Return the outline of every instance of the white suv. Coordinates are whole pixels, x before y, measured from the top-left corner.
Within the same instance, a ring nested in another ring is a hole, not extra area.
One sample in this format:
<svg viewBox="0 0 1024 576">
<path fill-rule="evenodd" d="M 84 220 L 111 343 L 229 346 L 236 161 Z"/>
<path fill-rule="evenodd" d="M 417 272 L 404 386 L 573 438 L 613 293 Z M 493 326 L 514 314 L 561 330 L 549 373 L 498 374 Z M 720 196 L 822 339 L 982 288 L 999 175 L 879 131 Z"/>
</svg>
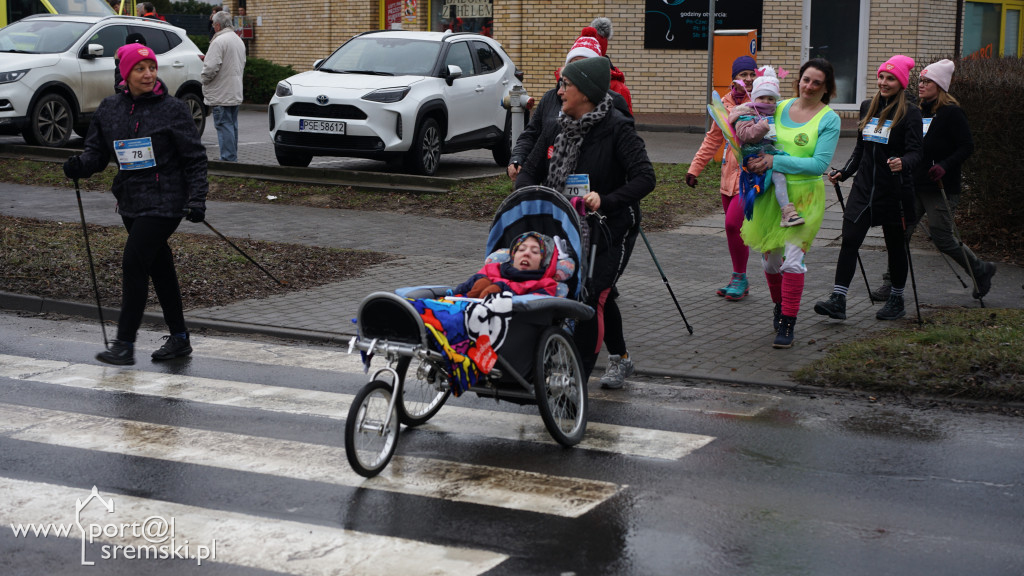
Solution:
<svg viewBox="0 0 1024 576">
<path fill-rule="evenodd" d="M 203 55 L 182 29 L 154 19 L 115 16 L 103 17 L 56 15 L 37 15 L 24 18 L 0 30 L 0 134 L 22 134 L 28 144 L 55 147 L 65 147 L 73 131 L 84 137 L 92 116 L 102 99 L 114 93 L 114 55 L 130 33 L 140 33 L 157 56 L 159 76 L 169 92 L 188 104 L 201 134 L 204 127 L 207 110 L 203 103 L 201 76 Z"/>
<path fill-rule="evenodd" d="M 491 149 L 497 165 L 506 166 L 511 152 L 511 115 L 501 103 L 513 85 L 521 84 L 522 76 L 496 40 L 477 34 L 443 32 L 381 31 L 361 34 L 349 40 L 325 60 L 316 63 L 314 70 L 298 74 L 280 82 L 269 106 L 269 129 L 279 164 L 286 166 L 308 166 L 313 156 L 359 157 L 386 160 L 403 157 L 409 170 L 426 176 L 435 174 L 441 153 L 483 148 Z"/>
</svg>

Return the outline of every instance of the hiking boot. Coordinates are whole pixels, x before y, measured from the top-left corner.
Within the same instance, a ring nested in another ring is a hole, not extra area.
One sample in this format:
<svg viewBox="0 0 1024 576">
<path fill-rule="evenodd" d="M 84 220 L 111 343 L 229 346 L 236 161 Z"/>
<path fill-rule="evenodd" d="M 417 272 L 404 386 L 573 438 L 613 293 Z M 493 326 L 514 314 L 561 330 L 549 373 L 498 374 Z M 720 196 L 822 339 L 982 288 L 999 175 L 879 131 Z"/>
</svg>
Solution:
<svg viewBox="0 0 1024 576">
<path fill-rule="evenodd" d="M 905 316 L 904 299 L 902 295 L 891 294 L 886 303 L 876 314 L 876 319 L 881 320 L 895 320 Z"/>
<path fill-rule="evenodd" d="M 886 280 L 884 280 L 882 285 L 869 293 L 870 299 L 875 302 L 886 302 L 891 294 L 892 284 Z"/>
<path fill-rule="evenodd" d="M 602 389 L 619 389 L 623 387 L 625 379 L 634 373 L 634 365 L 631 359 L 627 358 L 623 358 L 619 355 L 610 355 L 607 370 L 600 380 Z"/>
<path fill-rule="evenodd" d="M 773 343 L 773 348 L 782 349 L 792 348 L 795 335 L 794 329 L 796 318 L 791 316 L 781 315 L 779 325 L 776 336 Z"/>
<path fill-rule="evenodd" d="M 804 219 L 799 214 L 792 203 L 788 203 L 781 209 L 782 213 L 780 227 L 789 227 L 801 225 L 805 223 Z"/>
<path fill-rule="evenodd" d="M 773 314 L 773 331 L 778 332 L 782 314 L 781 307 L 781 303 L 775 303 Z"/>
<path fill-rule="evenodd" d="M 835 292 L 830 295 L 828 300 L 824 302 L 819 301 L 814 306 L 814 311 L 821 315 L 826 315 L 833 319 L 844 320 L 847 318 L 846 313 L 846 296 Z"/>
<path fill-rule="evenodd" d="M 741 274 L 733 273 L 729 284 L 720 288 L 716 289 L 716 296 L 724 297 L 730 288 L 740 275 Z"/>
<path fill-rule="evenodd" d="M 132 365 L 135 363 L 134 356 L 134 343 L 120 340 L 114 340 L 108 349 L 96 355 L 96 359 L 107 364 L 120 365 Z"/>
<path fill-rule="evenodd" d="M 166 341 L 159 349 L 153 352 L 151 356 L 154 361 L 163 361 L 185 356 L 191 354 L 192 350 L 188 334 L 183 338 L 175 335 L 163 336 Z"/>
<path fill-rule="evenodd" d="M 748 288 L 749 284 L 745 273 L 741 274 L 735 274 L 734 272 L 733 278 L 724 295 L 726 300 L 737 301 L 745 297 L 749 292 Z"/>
<path fill-rule="evenodd" d="M 983 262 L 981 266 L 981 274 L 975 273 L 975 280 L 977 283 L 977 290 L 973 292 L 973 297 L 977 299 L 983 298 L 991 289 L 991 281 L 996 271 L 996 265 L 992 262 Z"/>
</svg>

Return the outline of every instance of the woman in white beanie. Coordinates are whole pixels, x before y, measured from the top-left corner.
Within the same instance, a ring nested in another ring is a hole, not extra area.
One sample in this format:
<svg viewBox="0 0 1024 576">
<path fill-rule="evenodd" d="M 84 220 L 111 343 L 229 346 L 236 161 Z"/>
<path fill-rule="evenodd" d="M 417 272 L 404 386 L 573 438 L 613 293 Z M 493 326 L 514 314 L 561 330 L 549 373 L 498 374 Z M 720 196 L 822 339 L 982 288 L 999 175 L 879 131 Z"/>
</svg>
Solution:
<svg viewBox="0 0 1024 576">
<path fill-rule="evenodd" d="M 961 186 L 961 164 L 973 153 L 974 145 L 966 116 L 955 98 L 948 92 L 955 64 L 946 58 L 928 66 L 921 72 L 918 85 L 924 132 L 923 148 L 924 160 L 914 172 L 915 190 L 919 205 L 928 216 L 929 234 L 937 248 L 955 261 L 971 275 L 976 284 L 973 294 L 975 298 L 982 298 L 989 292 L 996 267 L 994 263 L 982 261 L 953 235 L 953 211 L 958 203 Z M 891 287 L 886 274 L 884 285 L 872 293 L 872 299 L 883 300 L 888 298 Z M 940 185 L 944 188 L 948 203 L 944 199 Z M 907 231 L 912 232 L 915 227 L 910 225 Z"/>
</svg>

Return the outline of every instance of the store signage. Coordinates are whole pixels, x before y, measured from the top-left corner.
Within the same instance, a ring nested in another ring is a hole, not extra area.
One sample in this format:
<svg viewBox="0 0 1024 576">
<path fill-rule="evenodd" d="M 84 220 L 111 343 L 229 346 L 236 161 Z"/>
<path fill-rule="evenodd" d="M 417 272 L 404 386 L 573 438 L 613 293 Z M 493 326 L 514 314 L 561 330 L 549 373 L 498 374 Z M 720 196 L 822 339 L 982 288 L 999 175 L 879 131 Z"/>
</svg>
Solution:
<svg viewBox="0 0 1024 576">
<path fill-rule="evenodd" d="M 644 48 L 652 49 L 706 50 L 708 45 L 709 25 L 708 0 L 646 0 L 645 13 Z M 716 0 L 715 5 L 715 29 L 758 29 L 758 38 L 762 37 L 762 22 L 763 0 Z"/>
</svg>

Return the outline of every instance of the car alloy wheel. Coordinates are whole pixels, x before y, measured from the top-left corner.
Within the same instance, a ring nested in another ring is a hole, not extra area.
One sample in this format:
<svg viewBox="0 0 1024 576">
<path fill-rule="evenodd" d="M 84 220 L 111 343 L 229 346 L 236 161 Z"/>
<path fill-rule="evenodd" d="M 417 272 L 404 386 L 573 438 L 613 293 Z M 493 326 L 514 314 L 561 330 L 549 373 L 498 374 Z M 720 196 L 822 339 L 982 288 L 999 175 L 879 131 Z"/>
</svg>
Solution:
<svg viewBox="0 0 1024 576">
<path fill-rule="evenodd" d="M 33 145 L 40 145 L 50 147 L 63 147 L 68 143 L 73 130 L 74 116 L 66 99 L 58 94 L 51 93 L 41 97 L 37 103 L 31 116 L 30 124 L 24 134 L 26 142 Z"/>
</svg>

